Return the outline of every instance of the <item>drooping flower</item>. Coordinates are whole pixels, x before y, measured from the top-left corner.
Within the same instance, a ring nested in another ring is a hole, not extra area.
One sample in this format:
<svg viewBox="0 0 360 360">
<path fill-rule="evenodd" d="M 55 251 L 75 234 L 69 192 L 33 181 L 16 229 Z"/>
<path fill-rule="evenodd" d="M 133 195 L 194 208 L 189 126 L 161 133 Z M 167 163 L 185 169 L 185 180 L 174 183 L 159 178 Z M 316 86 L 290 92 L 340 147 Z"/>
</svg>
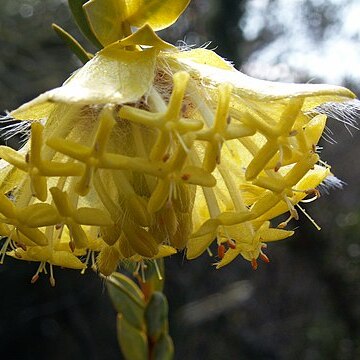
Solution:
<svg viewBox="0 0 360 360">
<path fill-rule="evenodd" d="M 175 15 L 171 15 L 162 23 L 158 8 L 145 7 L 147 12 L 141 13 L 141 7 L 130 7 L 143 2 L 108 2 L 128 6 L 127 12 L 111 11 L 100 1 L 92 0 L 84 5 L 93 34 L 104 47 L 60 87 L 47 92 L 10 113 L 13 118 L 31 123 L 31 134 L 28 142 L 19 152 L 1 145 L 0 200 L 0 233 L 5 239 L 1 252 L 22 259 L 40 262 L 39 272 L 49 263 L 53 283 L 52 265 L 84 270 L 91 257 L 101 273 L 108 275 L 124 260 L 137 262 L 169 255 L 184 248 L 189 259 L 198 257 L 215 241 L 218 246 L 219 267 L 226 265 L 240 254 L 256 268 L 258 256 L 268 262 L 263 250 L 267 243 L 289 237 L 294 231 L 284 230 L 291 218 L 298 219 L 297 204 L 308 196 L 318 197 L 316 187 L 331 175 L 330 168 L 321 161 L 316 146 L 326 125 L 326 116 L 317 108 L 324 103 L 344 103 L 355 96 L 348 90 L 338 86 L 303 84 L 282 84 L 253 79 L 239 72 L 212 51 L 200 49 L 182 51 L 161 40 L 153 31 L 173 23 L 189 2 L 182 1 Z M 270 221 L 288 211 L 291 217 L 277 227 Z M 113 32 L 115 14 L 129 14 L 121 19 L 122 27 Z M 129 35 L 130 25 L 140 27 L 135 33 Z"/>
</svg>

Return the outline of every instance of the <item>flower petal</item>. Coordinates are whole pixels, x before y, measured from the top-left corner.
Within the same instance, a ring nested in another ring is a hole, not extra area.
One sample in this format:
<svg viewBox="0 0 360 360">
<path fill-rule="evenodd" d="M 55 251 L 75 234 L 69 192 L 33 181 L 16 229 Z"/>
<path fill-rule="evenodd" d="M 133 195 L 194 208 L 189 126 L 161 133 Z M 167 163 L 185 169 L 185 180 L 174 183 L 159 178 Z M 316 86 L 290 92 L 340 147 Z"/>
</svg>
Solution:
<svg viewBox="0 0 360 360">
<path fill-rule="evenodd" d="M 39 96 L 33 100 L 23 105 L 12 113 L 12 116 L 23 118 L 30 115 L 32 119 L 40 119 L 45 115 L 49 115 L 47 102 L 71 103 L 79 105 L 98 104 L 112 103 L 113 104 L 119 104 L 137 101 L 148 91 L 154 78 L 155 63 L 157 51 L 153 49 L 149 49 L 142 51 L 131 51 L 123 50 L 119 44 L 115 44 L 102 50 L 91 60 L 69 78 L 63 86 L 49 91 Z"/>
</svg>

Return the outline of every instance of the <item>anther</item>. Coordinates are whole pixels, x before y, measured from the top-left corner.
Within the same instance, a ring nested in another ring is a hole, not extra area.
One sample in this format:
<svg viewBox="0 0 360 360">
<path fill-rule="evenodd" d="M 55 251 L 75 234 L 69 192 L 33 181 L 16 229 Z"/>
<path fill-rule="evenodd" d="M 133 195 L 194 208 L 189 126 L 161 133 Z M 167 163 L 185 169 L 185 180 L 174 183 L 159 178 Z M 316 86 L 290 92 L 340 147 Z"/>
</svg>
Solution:
<svg viewBox="0 0 360 360">
<path fill-rule="evenodd" d="M 286 227 L 293 217 L 291 216 L 286 220 L 284 221 L 279 224 L 278 224 L 277 228 L 282 229 L 284 229 Z"/>
<path fill-rule="evenodd" d="M 32 277 L 31 282 L 31 284 L 33 284 L 39 279 L 39 275 L 37 274 L 36 274 Z"/>
<path fill-rule="evenodd" d="M 316 198 L 319 198 L 321 195 L 319 190 L 315 188 L 310 188 L 312 189 L 308 189 L 304 191 L 307 195 L 315 195 Z"/>
<path fill-rule="evenodd" d="M 226 250 L 224 245 L 222 244 L 221 243 L 218 247 L 217 251 L 218 253 L 218 257 L 221 259 L 223 259 L 225 255 L 225 250 Z"/>
<path fill-rule="evenodd" d="M 227 246 L 228 244 L 229 248 L 234 249 L 236 248 L 236 244 L 234 240 L 233 239 L 229 239 L 227 242 Z"/>
<path fill-rule="evenodd" d="M 216 164 L 218 164 L 219 165 L 221 161 L 221 158 L 219 153 L 218 156 L 217 154 L 215 161 L 216 159 Z"/>
<path fill-rule="evenodd" d="M 50 266 L 50 274 L 49 281 L 52 287 L 55 287 L 55 279 L 53 273 L 53 267 L 51 263 Z"/>
<path fill-rule="evenodd" d="M 162 281 L 163 280 L 163 276 L 162 275 L 159 267 L 156 260 L 154 260 L 154 265 L 156 270 L 157 276 L 159 281 Z"/>
<path fill-rule="evenodd" d="M 295 208 L 291 208 L 293 209 L 290 209 L 290 213 L 292 217 L 296 220 L 299 220 L 299 216 L 297 210 Z"/>
<path fill-rule="evenodd" d="M 189 174 L 183 174 L 181 177 L 182 180 L 187 181 L 190 179 L 191 175 Z"/>
<path fill-rule="evenodd" d="M 261 251 L 259 255 L 261 259 L 261 260 L 265 262 L 266 263 L 270 263 L 270 259 L 263 253 Z"/>
<path fill-rule="evenodd" d="M 25 244 L 20 242 L 15 242 L 15 245 L 25 251 L 26 251 L 27 248 Z"/>
<path fill-rule="evenodd" d="M 162 158 L 162 160 L 164 163 L 168 161 L 170 157 L 170 154 L 169 153 L 165 153 Z"/>
<path fill-rule="evenodd" d="M 290 199 L 286 196 L 285 195 L 284 199 L 288 207 L 291 217 L 295 219 L 295 220 L 299 220 L 299 218 L 298 213 L 294 207 L 294 206 Z"/>
<path fill-rule="evenodd" d="M 187 106 L 184 102 L 184 104 L 182 104 L 181 111 L 182 114 L 185 114 L 187 111 Z"/>
<path fill-rule="evenodd" d="M 258 264 L 256 259 L 254 257 L 251 261 L 251 265 L 254 271 L 255 270 L 258 268 Z"/>
<path fill-rule="evenodd" d="M 294 129 L 295 130 L 290 131 L 289 134 L 290 137 L 295 136 L 298 134 L 298 131 Z"/>
<path fill-rule="evenodd" d="M 278 161 L 275 166 L 274 169 L 275 172 L 278 172 L 282 165 L 283 164 L 279 161 Z"/>
</svg>

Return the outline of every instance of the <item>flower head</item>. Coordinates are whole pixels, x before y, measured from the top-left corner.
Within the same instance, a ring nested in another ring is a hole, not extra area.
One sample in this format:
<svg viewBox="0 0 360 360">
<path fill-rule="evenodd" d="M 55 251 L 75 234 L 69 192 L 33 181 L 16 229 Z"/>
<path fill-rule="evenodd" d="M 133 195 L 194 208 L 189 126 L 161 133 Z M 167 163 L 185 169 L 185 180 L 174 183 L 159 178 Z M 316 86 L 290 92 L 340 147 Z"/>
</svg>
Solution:
<svg viewBox="0 0 360 360">
<path fill-rule="evenodd" d="M 269 261 L 263 251 L 267 243 L 291 236 L 293 231 L 285 229 L 291 218 L 298 218 L 297 205 L 305 198 L 318 196 L 317 186 L 331 175 L 330 168 L 321 161 L 316 147 L 326 124 L 326 115 L 315 109 L 326 102 L 344 103 L 355 96 L 348 90 L 338 86 L 301 84 L 282 84 L 253 79 L 239 72 L 213 52 L 205 49 L 181 51 L 158 38 L 151 27 L 159 29 L 173 22 L 189 2 L 181 2 L 177 15 L 172 15 L 161 25 L 159 10 L 142 13 L 130 5 L 143 2 L 117 2 L 128 7 L 121 31 L 115 34 L 107 24 L 113 20 L 105 15 L 111 11 L 101 1 L 91 0 L 84 6 L 94 33 L 104 47 L 60 87 L 47 92 L 12 112 L 11 117 L 31 123 L 31 134 L 28 142 L 19 152 L 1 145 L 0 201 L 1 235 L 7 238 L 0 252 L 19 258 L 41 262 L 39 272 L 48 264 L 53 265 L 84 269 L 90 260 L 103 274 L 108 275 L 125 259 L 136 262 L 170 255 L 184 248 L 189 259 L 199 256 L 215 241 L 218 247 L 219 267 L 224 266 L 240 254 L 256 268 L 258 258 Z M 270 221 L 283 213 L 289 213 L 289 219 L 277 226 Z M 126 24 L 140 27 L 136 33 L 128 34 Z"/>
</svg>

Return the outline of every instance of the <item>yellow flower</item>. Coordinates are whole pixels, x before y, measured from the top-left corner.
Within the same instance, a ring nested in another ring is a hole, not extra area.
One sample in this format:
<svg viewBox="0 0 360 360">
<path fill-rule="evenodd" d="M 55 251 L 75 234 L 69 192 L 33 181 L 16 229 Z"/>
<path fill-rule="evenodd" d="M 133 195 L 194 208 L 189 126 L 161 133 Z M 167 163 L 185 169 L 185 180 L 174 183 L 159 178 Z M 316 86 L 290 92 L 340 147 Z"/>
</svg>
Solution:
<svg viewBox="0 0 360 360">
<path fill-rule="evenodd" d="M 50 263 L 53 284 L 52 265 L 84 269 L 90 260 L 105 275 L 111 274 L 121 261 L 141 261 L 170 255 L 184 248 L 189 259 L 199 256 L 216 240 L 218 247 L 219 267 L 227 264 L 240 254 L 257 268 L 257 257 L 268 260 L 262 250 L 266 243 L 290 237 L 294 232 L 271 227 L 270 220 L 288 211 L 291 217 L 279 227 L 285 227 L 291 218 L 298 219 L 297 204 L 309 195 L 318 196 L 317 186 L 330 175 L 330 168 L 324 165 L 316 151 L 316 145 L 326 124 L 326 117 L 318 107 L 327 102 L 346 102 L 355 96 L 347 89 L 331 85 L 283 84 L 253 79 L 239 72 L 213 52 L 205 49 L 181 51 L 157 38 L 146 16 L 129 10 L 122 23 L 141 27 L 136 33 L 107 33 L 109 18 L 101 18 L 102 2 L 92 0 L 85 6 L 94 32 L 105 47 L 68 79 L 63 86 L 47 92 L 10 113 L 13 118 L 31 122 L 31 133 L 29 141 L 20 152 L 1 145 L 0 202 L 1 235 L 6 238 L 0 253 L 23 259 L 41 262 L 40 273 Z M 189 2 L 183 1 L 175 16 L 170 16 L 164 24 L 154 24 L 162 17 L 155 12 L 153 26 L 158 29 L 173 23 Z M 109 1 L 111 6 L 121 2 Z M 83 263 L 78 259 L 86 256 Z"/>
</svg>

